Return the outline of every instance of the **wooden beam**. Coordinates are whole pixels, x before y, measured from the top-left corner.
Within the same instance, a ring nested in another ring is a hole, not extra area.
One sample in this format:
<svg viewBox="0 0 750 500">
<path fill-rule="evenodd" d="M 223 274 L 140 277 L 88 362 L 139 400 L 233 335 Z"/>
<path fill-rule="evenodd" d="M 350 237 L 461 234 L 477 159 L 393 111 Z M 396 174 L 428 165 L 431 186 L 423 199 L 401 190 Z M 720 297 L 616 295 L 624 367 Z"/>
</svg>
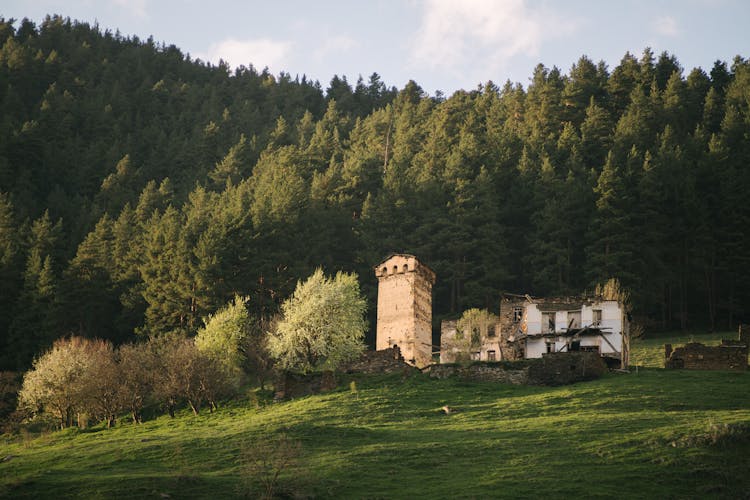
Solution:
<svg viewBox="0 0 750 500">
<path fill-rule="evenodd" d="M 615 353 L 620 354 L 620 350 L 619 352 L 612 343 L 605 337 L 603 333 L 600 333 L 601 338 L 612 348 Z"/>
</svg>

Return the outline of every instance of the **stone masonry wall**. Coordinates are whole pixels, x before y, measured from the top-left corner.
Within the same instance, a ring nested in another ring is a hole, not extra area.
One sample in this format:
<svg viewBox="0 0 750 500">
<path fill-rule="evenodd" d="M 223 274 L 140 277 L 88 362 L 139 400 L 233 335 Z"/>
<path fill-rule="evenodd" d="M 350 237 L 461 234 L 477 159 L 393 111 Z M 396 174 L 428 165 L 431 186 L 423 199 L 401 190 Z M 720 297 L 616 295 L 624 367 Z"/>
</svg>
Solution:
<svg viewBox="0 0 750 500">
<path fill-rule="evenodd" d="M 673 349 L 670 343 L 665 345 L 665 368 L 676 369 L 709 370 L 721 370 L 744 371 L 748 370 L 748 346 L 744 341 L 724 339 L 720 346 L 709 346 L 699 343 L 689 343 Z"/>
<path fill-rule="evenodd" d="M 330 391 L 336 389 L 338 385 L 335 373 L 330 371 L 319 373 L 301 374 L 289 372 L 279 372 L 276 378 L 274 400 L 290 399 Z M 398 345 L 391 348 L 379 351 L 366 351 L 356 360 L 343 367 L 341 371 L 346 373 L 381 374 L 400 373 L 407 376 L 420 371 L 406 362 L 400 352 Z"/>
<path fill-rule="evenodd" d="M 435 280 L 435 275 L 429 268 L 418 261 L 413 255 L 403 254 L 394 254 L 373 269 L 378 280 L 377 320 L 376 335 L 376 350 L 382 350 L 398 344 L 406 361 L 419 367 L 426 366 L 432 362 L 432 286 Z"/>
<path fill-rule="evenodd" d="M 401 354 L 398 345 L 391 348 L 378 351 L 365 351 L 359 359 L 346 366 L 343 370 L 348 373 L 379 374 L 402 373 L 409 373 L 418 371 L 418 369 L 410 365 L 406 362 Z"/>
<path fill-rule="evenodd" d="M 605 363 L 597 353 L 589 352 L 563 352 L 546 354 L 541 358 L 510 362 L 492 363 L 474 363 L 467 365 L 448 364 L 438 365 L 433 365 L 424 370 L 430 377 L 442 379 L 455 376 L 464 380 L 479 381 L 486 381 L 519 385 L 541 385 L 550 386 L 565 385 L 587 380 L 591 380 L 601 377 L 607 370 Z"/>
</svg>

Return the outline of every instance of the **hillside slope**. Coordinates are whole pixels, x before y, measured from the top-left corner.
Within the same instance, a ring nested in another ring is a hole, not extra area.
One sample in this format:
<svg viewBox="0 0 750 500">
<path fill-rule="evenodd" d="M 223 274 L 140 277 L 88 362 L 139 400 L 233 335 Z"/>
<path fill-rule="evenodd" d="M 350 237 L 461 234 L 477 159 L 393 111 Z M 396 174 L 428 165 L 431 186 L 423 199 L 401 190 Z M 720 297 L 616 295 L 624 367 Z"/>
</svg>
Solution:
<svg viewBox="0 0 750 500">
<path fill-rule="evenodd" d="M 255 408 L 244 402 L 221 408 L 219 413 L 156 419 L 140 426 L 122 425 L 112 430 L 68 431 L 0 446 L 0 457 L 11 457 L 0 464 L 0 496 L 19 498 L 66 497 L 129 497 L 216 498 L 259 494 L 259 484 L 248 477 L 247 457 L 259 457 L 261 443 L 282 432 L 302 446 L 297 467 L 283 471 L 279 486 L 280 493 L 330 498 L 457 497 L 573 497 L 669 498 L 744 497 L 750 490 L 746 456 L 750 446 L 750 373 L 695 372 L 643 369 L 637 374 L 608 376 L 601 380 L 562 388 L 521 387 L 431 379 L 421 375 L 409 378 L 379 377 L 356 380 L 356 393 L 345 384 L 333 393 Z M 440 409 L 445 404 L 458 410 L 447 416 Z"/>
</svg>

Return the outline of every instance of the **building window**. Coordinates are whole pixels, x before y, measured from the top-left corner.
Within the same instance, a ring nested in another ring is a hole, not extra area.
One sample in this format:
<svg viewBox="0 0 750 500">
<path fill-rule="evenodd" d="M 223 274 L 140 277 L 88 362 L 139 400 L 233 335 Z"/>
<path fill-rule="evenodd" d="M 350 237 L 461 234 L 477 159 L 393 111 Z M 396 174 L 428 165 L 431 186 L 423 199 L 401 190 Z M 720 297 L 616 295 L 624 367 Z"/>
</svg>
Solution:
<svg viewBox="0 0 750 500">
<path fill-rule="evenodd" d="M 593 312 L 593 325 L 598 327 L 601 323 L 602 319 L 602 310 L 600 309 L 594 309 Z"/>
<path fill-rule="evenodd" d="M 570 311 L 567 313 L 568 329 L 581 329 L 581 311 Z"/>
<path fill-rule="evenodd" d="M 495 325 L 489 325 L 487 331 L 487 336 L 490 337 L 495 337 L 496 335 L 496 329 Z"/>
<path fill-rule="evenodd" d="M 403 267 L 403 271 L 404 273 L 408 272 L 408 264 L 404 264 Z"/>
<path fill-rule="evenodd" d="M 496 351 L 492 350 L 488 350 L 487 353 L 487 360 L 490 361 L 496 361 Z"/>
<path fill-rule="evenodd" d="M 471 332 L 471 342 L 472 346 L 477 346 L 481 344 L 481 333 L 479 327 L 472 327 Z"/>
<path fill-rule="evenodd" d="M 523 310 L 522 307 L 516 306 L 514 307 L 513 308 L 513 322 L 520 322 L 522 319 L 523 314 Z"/>
<path fill-rule="evenodd" d="M 471 353 L 471 360 L 474 361 L 479 361 L 480 359 L 480 352 L 478 351 L 476 351 Z"/>
<path fill-rule="evenodd" d="M 554 342 L 547 342 L 546 345 L 546 352 L 548 353 L 552 353 L 556 352 L 556 346 Z"/>
<path fill-rule="evenodd" d="M 382 270 L 382 274 L 385 275 L 387 274 L 387 267 L 383 267 Z"/>
<path fill-rule="evenodd" d="M 542 322 L 541 326 L 542 330 L 542 333 L 553 333 L 555 330 L 555 312 L 542 312 Z"/>
<path fill-rule="evenodd" d="M 395 275 L 398 271 L 398 266 L 393 266 L 393 272 Z"/>
</svg>

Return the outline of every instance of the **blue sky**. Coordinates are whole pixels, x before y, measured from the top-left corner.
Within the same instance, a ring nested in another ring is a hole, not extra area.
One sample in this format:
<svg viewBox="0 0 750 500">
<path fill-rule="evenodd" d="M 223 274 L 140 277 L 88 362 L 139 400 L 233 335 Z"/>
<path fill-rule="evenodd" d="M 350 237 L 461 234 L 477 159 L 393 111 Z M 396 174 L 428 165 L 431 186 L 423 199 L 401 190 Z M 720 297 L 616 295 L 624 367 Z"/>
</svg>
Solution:
<svg viewBox="0 0 750 500">
<path fill-rule="evenodd" d="M 46 14 L 59 14 L 146 39 L 150 35 L 157 41 L 177 46 L 192 56 L 216 63 L 221 57 L 232 66 L 252 64 L 259 69 L 268 66 L 273 73 L 284 71 L 317 79 L 325 88 L 334 74 L 345 75 L 353 84 L 360 74 L 366 78 L 376 70 L 386 84 L 401 88 L 411 78 L 432 94 L 439 89 L 448 95 L 459 88 L 472 89 L 489 79 L 501 84 L 508 80 L 526 85 L 537 62 L 567 72 L 581 55 L 606 62 L 612 70 L 627 50 L 639 56 L 648 45 L 657 55 L 664 50 L 676 55 L 686 72 L 698 65 L 708 71 L 717 59 L 731 62 L 735 55 L 750 56 L 750 3 L 746 0 L 597 0 L 361 0 L 276 1 L 117 0 L 3 0 L 0 13 L 5 19 L 27 17 L 39 23 Z"/>
</svg>

